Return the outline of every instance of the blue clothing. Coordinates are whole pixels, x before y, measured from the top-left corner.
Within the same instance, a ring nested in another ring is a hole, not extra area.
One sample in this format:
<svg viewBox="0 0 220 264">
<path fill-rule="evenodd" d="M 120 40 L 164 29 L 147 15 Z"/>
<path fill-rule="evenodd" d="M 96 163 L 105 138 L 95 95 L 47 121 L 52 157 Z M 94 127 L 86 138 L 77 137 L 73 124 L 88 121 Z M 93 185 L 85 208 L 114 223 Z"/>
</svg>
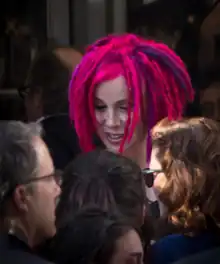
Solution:
<svg viewBox="0 0 220 264">
<path fill-rule="evenodd" d="M 152 246 L 151 251 L 151 264 L 165 264 L 172 263 L 188 256 L 207 250 L 217 247 L 220 243 L 218 237 L 212 233 L 207 232 L 196 236 L 191 237 L 180 234 L 176 234 L 167 236 L 161 239 Z"/>
</svg>

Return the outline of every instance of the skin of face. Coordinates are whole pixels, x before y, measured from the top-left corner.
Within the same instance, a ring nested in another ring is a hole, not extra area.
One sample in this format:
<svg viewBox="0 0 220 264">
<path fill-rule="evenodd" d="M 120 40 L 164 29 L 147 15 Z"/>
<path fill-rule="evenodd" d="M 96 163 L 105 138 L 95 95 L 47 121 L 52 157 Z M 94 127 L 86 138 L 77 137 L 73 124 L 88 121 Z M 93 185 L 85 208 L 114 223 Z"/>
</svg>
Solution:
<svg viewBox="0 0 220 264">
<path fill-rule="evenodd" d="M 97 133 L 99 137 L 107 149 L 115 153 L 119 152 L 120 145 L 124 136 L 126 125 L 128 118 L 128 107 L 133 107 L 132 102 L 129 102 L 128 97 L 128 89 L 125 78 L 122 75 L 112 80 L 104 82 L 96 88 L 95 101 L 95 114 L 97 122 Z M 146 163 L 146 135 L 144 135 L 143 123 L 144 122 L 140 121 L 135 130 L 130 141 L 125 143 L 124 149 L 122 154 L 136 162 L 141 168 L 146 168 L 147 164 Z M 147 198 L 154 203 L 157 199 L 152 188 L 146 188 Z M 131 117 L 132 119 L 132 112 Z"/>
<path fill-rule="evenodd" d="M 47 230 L 44 229 L 45 233 L 48 233 L 49 238 L 56 233 L 55 220 L 56 201 L 60 194 L 61 190 L 54 177 L 48 177 L 47 179 L 38 181 L 34 184 L 36 185 L 34 195 L 34 205 L 37 214 L 44 216 L 44 221 L 43 225 L 47 227 Z M 55 175 L 55 170 L 53 162 L 51 156 L 47 147 L 41 138 L 36 138 L 36 146 L 38 157 L 39 170 L 38 177 L 49 175 Z"/>
<path fill-rule="evenodd" d="M 162 172 L 155 172 L 154 175 L 154 192 L 157 197 L 159 191 L 165 186 L 165 185 L 167 181 L 165 174 Z M 153 148 L 151 153 L 151 157 L 150 161 L 149 168 L 153 170 L 162 170 L 161 164 L 160 163 L 157 157 L 158 151 L 159 151 L 158 148 Z M 161 202 L 159 202 L 160 214 L 163 215 L 166 211 L 165 207 L 164 206 Z"/>
<path fill-rule="evenodd" d="M 129 102 L 128 97 L 128 90 L 125 79 L 122 75 L 112 80 L 104 82 L 97 87 L 95 97 L 95 114 L 97 122 L 97 131 L 98 135 L 108 150 L 118 153 L 121 142 L 123 138 L 127 120 L 128 120 L 128 109 L 129 107 L 133 108 L 132 102 Z M 125 143 L 124 151 L 130 149 L 138 144 L 140 136 L 139 137 L 140 130 L 138 126 L 134 133 L 130 142 Z"/>
<path fill-rule="evenodd" d="M 60 188 L 55 179 L 54 174 L 54 166 L 48 149 L 43 141 L 40 137 L 35 137 L 33 140 L 33 146 L 36 150 L 38 165 L 36 178 L 40 179 L 30 183 L 31 191 L 27 191 L 28 185 L 21 185 L 16 188 L 14 197 L 16 205 L 20 215 L 23 220 L 21 221 L 20 228 L 24 234 L 27 239 L 30 246 L 35 246 L 41 243 L 46 239 L 54 236 L 56 232 L 55 221 L 55 217 L 56 201 L 61 192 Z"/>
<path fill-rule="evenodd" d="M 141 241 L 139 236 L 135 230 L 130 230 L 130 231 L 116 241 L 115 250 L 111 260 L 110 260 L 109 264 L 118 264 L 116 263 L 125 264 L 142 264 L 143 262 L 143 250 Z"/>
</svg>

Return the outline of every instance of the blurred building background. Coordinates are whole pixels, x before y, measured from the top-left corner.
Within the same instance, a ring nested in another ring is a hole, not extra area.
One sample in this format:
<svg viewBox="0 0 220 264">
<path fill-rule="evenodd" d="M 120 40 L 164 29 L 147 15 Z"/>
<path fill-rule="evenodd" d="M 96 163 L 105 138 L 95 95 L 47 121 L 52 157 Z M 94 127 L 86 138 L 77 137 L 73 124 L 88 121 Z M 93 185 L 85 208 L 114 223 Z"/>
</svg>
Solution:
<svg viewBox="0 0 220 264">
<path fill-rule="evenodd" d="M 83 52 L 86 45 L 107 34 L 112 33 L 134 32 L 148 38 L 153 38 L 157 40 L 165 42 L 177 52 L 185 62 L 191 75 L 195 88 L 199 89 L 204 72 L 214 67 L 218 68 L 220 52 L 220 6 L 219 1 L 213 0 L 18 0 L 2 0 L 0 11 L 0 101 L 1 109 L 6 109 L 16 107 L 17 88 L 24 84 L 27 72 L 31 61 L 38 50 L 46 46 L 55 44 L 65 46 L 70 45 Z M 3 118 L 9 118 L 4 114 Z"/>
</svg>

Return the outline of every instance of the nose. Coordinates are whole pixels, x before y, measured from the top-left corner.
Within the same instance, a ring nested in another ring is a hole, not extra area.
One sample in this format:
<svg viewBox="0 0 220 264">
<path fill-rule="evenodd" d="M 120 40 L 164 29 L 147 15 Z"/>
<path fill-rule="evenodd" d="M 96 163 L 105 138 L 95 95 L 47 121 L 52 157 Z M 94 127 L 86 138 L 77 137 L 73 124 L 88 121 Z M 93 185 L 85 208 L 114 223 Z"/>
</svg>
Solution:
<svg viewBox="0 0 220 264">
<path fill-rule="evenodd" d="M 115 127 L 120 125 L 120 119 L 117 113 L 112 109 L 108 109 L 110 110 L 106 113 L 106 117 L 105 120 L 106 126 L 111 127 Z"/>
</svg>

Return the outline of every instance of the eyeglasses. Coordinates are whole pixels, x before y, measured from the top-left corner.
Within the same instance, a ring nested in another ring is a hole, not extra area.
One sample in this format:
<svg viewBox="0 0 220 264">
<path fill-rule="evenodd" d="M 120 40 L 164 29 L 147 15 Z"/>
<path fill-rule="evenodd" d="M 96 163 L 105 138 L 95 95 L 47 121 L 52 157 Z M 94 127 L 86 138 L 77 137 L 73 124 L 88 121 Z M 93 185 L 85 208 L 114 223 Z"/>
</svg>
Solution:
<svg viewBox="0 0 220 264">
<path fill-rule="evenodd" d="M 21 184 L 23 185 L 27 185 L 27 184 L 43 180 L 47 180 L 54 179 L 57 184 L 60 185 L 61 185 L 61 172 L 59 171 L 57 171 L 51 174 L 38 177 L 34 178 L 31 178 Z"/>
<path fill-rule="evenodd" d="M 155 176 L 155 174 L 161 173 L 163 171 L 161 170 L 155 170 L 147 168 L 146 168 L 142 170 L 143 175 L 144 173 L 144 178 L 146 186 L 149 188 L 153 187 L 154 180 Z"/>
<path fill-rule="evenodd" d="M 31 178 L 27 180 L 22 182 L 23 183 L 18 184 L 13 187 L 12 188 L 9 184 L 9 182 L 7 182 L 0 187 L 0 203 L 1 203 L 8 197 L 13 193 L 17 186 L 22 185 L 27 185 L 31 183 L 41 181 L 54 179 L 58 186 L 62 185 L 61 184 L 61 173 L 60 171 L 56 171 L 56 172 L 46 175 L 34 178 Z"/>
</svg>

